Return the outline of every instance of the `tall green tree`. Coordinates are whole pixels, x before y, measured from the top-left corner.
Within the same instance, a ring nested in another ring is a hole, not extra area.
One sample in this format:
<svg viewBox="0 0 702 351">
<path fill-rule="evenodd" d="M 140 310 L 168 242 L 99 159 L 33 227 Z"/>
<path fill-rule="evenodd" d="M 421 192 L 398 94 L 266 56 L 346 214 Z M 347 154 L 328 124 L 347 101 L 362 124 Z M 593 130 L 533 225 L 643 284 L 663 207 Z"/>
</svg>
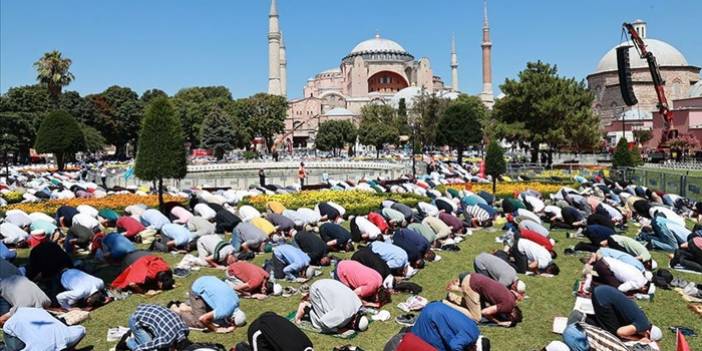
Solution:
<svg viewBox="0 0 702 351">
<path fill-rule="evenodd" d="M 140 99 L 144 105 L 148 105 L 151 101 L 153 99 L 159 97 L 166 97 L 167 99 L 168 95 L 165 92 L 159 89 L 153 88 L 155 89 L 150 89 L 143 92 L 140 98 Z"/>
<path fill-rule="evenodd" d="M 337 156 L 347 143 L 351 144 L 355 141 L 356 135 L 356 129 L 352 122 L 347 120 L 342 121 L 336 120 L 328 120 L 330 121 L 325 121 L 320 124 L 315 140 L 315 146 L 318 150 L 325 151 L 332 151 L 333 156 Z"/>
<path fill-rule="evenodd" d="M 616 145 L 612 160 L 614 167 L 630 167 L 634 166 L 631 153 L 628 147 L 628 142 L 626 138 L 621 138 Z"/>
<path fill-rule="evenodd" d="M 496 194 L 496 183 L 498 178 L 506 172 L 506 162 L 504 156 L 504 151 L 494 138 L 492 139 L 488 145 L 486 153 L 485 163 L 485 167 L 486 173 L 492 177 L 493 185 L 493 194 Z"/>
<path fill-rule="evenodd" d="M 73 116 L 78 122 L 90 125 L 95 126 L 97 115 L 97 111 L 91 100 L 80 96 L 79 92 L 71 91 L 67 91 L 62 93 L 59 99 L 59 109 L 67 112 Z"/>
<path fill-rule="evenodd" d="M 0 154 L 2 154 L 5 167 L 5 172 L 6 176 L 9 176 L 9 164 L 11 163 L 10 154 L 17 153 L 19 149 L 19 143 L 17 131 L 12 129 L 12 121 L 10 120 L 12 116 L 6 113 L 0 113 Z"/>
<path fill-rule="evenodd" d="M 56 50 L 45 53 L 39 60 L 34 63 L 34 66 L 37 72 L 37 81 L 41 84 L 46 84 L 54 106 L 58 106 L 58 102 L 59 96 L 63 87 L 68 85 L 74 78 L 73 74 L 69 71 L 72 61 L 68 58 L 63 57 L 61 52 Z"/>
<path fill-rule="evenodd" d="M 144 180 L 157 182 L 160 208 L 163 208 L 163 178 L 182 179 L 187 173 L 185 140 L 182 131 L 182 127 L 169 100 L 163 97 L 159 97 L 152 100 L 146 109 L 140 133 L 139 144 L 135 165 L 135 175 Z"/>
<path fill-rule="evenodd" d="M 274 137 L 284 131 L 285 126 L 284 122 L 286 117 L 288 104 L 284 97 L 262 93 L 259 93 L 244 100 L 239 103 L 238 110 L 241 122 L 245 124 L 253 137 L 262 137 L 265 141 L 269 153 L 274 143 Z"/>
<path fill-rule="evenodd" d="M 487 118 L 487 109 L 478 97 L 465 95 L 461 95 L 458 99 L 449 103 L 447 108 L 444 112 L 437 126 L 437 142 L 443 145 L 447 145 L 453 148 L 457 151 L 457 162 L 462 165 L 463 152 L 467 146 L 479 144 L 483 140 L 481 121 Z"/>
<path fill-rule="evenodd" d="M 414 98 L 412 108 L 412 113 L 416 116 L 414 120 L 415 130 L 418 135 L 420 143 L 423 148 L 435 146 L 436 142 L 436 135 L 438 123 L 448 105 L 448 100 L 440 97 L 435 94 L 422 90 L 421 94 Z"/>
<path fill-rule="evenodd" d="M 573 150 L 592 149 L 600 143 L 597 117 L 593 114 L 591 107 L 594 97 L 586 88 L 584 82 L 578 82 L 571 78 L 560 77 L 556 66 L 537 61 L 528 63 L 526 69 L 520 72 L 517 79 L 506 79 L 500 88 L 506 96 L 496 102 L 493 115 L 499 125 L 495 128 L 500 132 L 499 136 L 508 140 L 529 145 L 532 162 L 538 162 L 539 146 L 543 143 L 548 144 L 549 160 L 553 150 L 567 148 Z"/>
<path fill-rule="evenodd" d="M 373 145 L 376 149 L 376 154 L 379 159 L 379 152 L 383 149 L 385 144 L 390 144 L 397 143 L 399 136 L 397 125 L 393 122 L 396 118 L 396 112 L 391 106 L 383 105 L 370 104 L 363 107 L 361 111 L 361 119 L 359 124 L 358 133 L 359 141 L 365 145 Z"/>
<path fill-rule="evenodd" d="M 236 126 L 231 116 L 227 115 L 222 109 L 213 109 L 205 119 L 202 125 L 200 138 L 202 146 L 214 150 L 214 154 L 217 160 L 221 160 L 226 152 L 233 150 L 237 145 L 237 137 Z"/>
<path fill-rule="evenodd" d="M 84 137 L 85 146 L 83 151 L 85 151 L 88 153 L 96 153 L 102 151 L 107 143 L 105 138 L 101 134 L 98 130 L 90 126 L 81 123 L 81 131 Z"/>
<path fill-rule="evenodd" d="M 54 155 L 59 172 L 64 169 L 65 162 L 77 152 L 84 150 L 85 146 L 85 140 L 79 124 L 71 115 L 63 111 L 55 111 L 48 114 L 42 122 L 37 134 L 35 146 L 36 150 L 41 153 L 51 153 Z"/>
<path fill-rule="evenodd" d="M 204 87 L 194 87 L 182 89 L 176 93 L 172 100 L 174 106 L 181 123 L 186 140 L 190 145 L 191 150 L 200 146 L 200 135 L 201 127 L 205 117 L 208 116 L 213 108 L 228 110 L 228 105 L 233 103 L 231 94 L 227 87 L 220 86 L 208 86 Z"/>
<path fill-rule="evenodd" d="M 97 127 L 101 133 L 116 149 L 116 157 L 119 159 L 126 159 L 127 155 L 127 144 L 136 145 L 139 132 L 139 128 L 143 113 L 143 105 L 139 98 L 138 94 L 128 87 L 111 86 L 102 93 L 88 97 L 94 105 L 97 113 L 93 126 Z"/>
</svg>

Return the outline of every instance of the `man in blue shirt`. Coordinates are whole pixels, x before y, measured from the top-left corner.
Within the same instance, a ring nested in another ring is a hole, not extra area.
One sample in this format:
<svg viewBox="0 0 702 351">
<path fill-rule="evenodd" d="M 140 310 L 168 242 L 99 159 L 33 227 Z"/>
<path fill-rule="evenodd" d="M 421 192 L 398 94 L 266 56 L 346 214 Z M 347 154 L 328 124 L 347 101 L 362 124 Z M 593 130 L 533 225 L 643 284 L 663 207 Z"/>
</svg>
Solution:
<svg viewBox="0 0 702 351">
<path fill-rule="evenodd" d="M 129 253 L 136 251 L 136 246 L 127 238 L 121 234 L 116 232 L 106 234 L 99 242 L 99 247 L 97 250 L 96 257 L 106 260 L 110 259 L 118 261 L 125 257 Z"/>
<path fill-rule="evenodd" d="M 147 209 L 141 214 L 140 219 L 143 225 L 151 229 L 159 231 L 166 224 L 171 223 L 169 219 L 164 214 L 159 211 L 155 209 Z"/>
<path fill-rule="evenodd" d="M 412 333 L 441 351 L 457 351 L 474 350 L 477 344 L 480 340 L 480 332 L 476 323 L 464 314 L 441 302 L 437 301 L 429 304 L 423 309 L 411 331 Z M 489 340 L 484 337 L 481 342 L 482 347 L 482 351 L 490 351 Z"/>
<path fill-rule="evenodd" d="M 33 308 L 23 307 L 18 309 L 12 317 L 7 321 L 3 327 L 5 346 L 6 351 L 34 350 L 41 351 L 45 351 L 62 350 L 72 348 L 78 344 L 85 335 L 85 328 L 82 326 L 67 326 L 54 317 L 45 310 L 40 308 Z"/>
<path fill-rule="evenodd" d="M 378 241 L 376 241 L 369 245 L 369 246 L 373 252 L 379 255 L 387 264 L 394 276 L 405 276 L 408 265 L 408 253 L 400 247 L 389 243 Z"/>
<path fill-rule="evenodd" d="M 606 242 L 608 238 L 616 233 L 612 228 L 605 226 L 597 224 L 591 224 L 586 227 L 582 232 L 590 241 L 590 243 L 580 242 L 575 245 L 575 250 L 580 251 L 596 252 L 600 248 L 602 241 Z"/>
<path fill-rule="evenodd" d="M 615 335 L 621 339 L 628 340 L 640 340 L 640 339 L 657 341 L 662 337 L 661 330 L 650 322 L 646 315 L 633 300 L 630 299 L 616 288 L 608 285 L 600 285 L 595 288 L 592 293 L 592 302 L 595 314 L 595 320 L 600 327 Z"/>
<path fill-rule="evenodd" d="M 227 333 L 244 324 L 247 316 L 240 309 L 240 301 L 238 296 L 232 288 L 221 280 L 213 276 L 204 276 L 195 280 L 191 286 L 189 306 L 184 304 L 171 309 L 180 314 L 184 321 L 189 327 L 200 328 L 204 327 L 216 333 Z"/>
<path fill-rule="evenodd" d="M 310 257 L 300 249 L 288 244 L 273 247 L 273 255 L 272 259 L 274 275 L 275 279 L 280 279 L 285 278 L 289 280 L 294 280 L 300 277 L 309 279 L 314 275 L 314 271 L 310 266 Z"/>
<path fill-rule="evenodd" d="M 161 235 L 168 239 L 166 243 L 168 250 L 177 249 L 185 249 L 194 237 L 194 236 L 185 226 L 176 224 L 169 223 L 161 226 Z"/>
<path fill-rule="evenodd" d="M 424 265 L 424 259 L 433 260 L 435 256 L 432 250 L 430 250 L 430 243 L 419 233 L 410 229 L 403 228 L 396 231 L 393 236 L 393 244 L 401 248 L 407 252 L 409 262 L 412 267 L 417 268 L 422 268 Z"/>
</svg>

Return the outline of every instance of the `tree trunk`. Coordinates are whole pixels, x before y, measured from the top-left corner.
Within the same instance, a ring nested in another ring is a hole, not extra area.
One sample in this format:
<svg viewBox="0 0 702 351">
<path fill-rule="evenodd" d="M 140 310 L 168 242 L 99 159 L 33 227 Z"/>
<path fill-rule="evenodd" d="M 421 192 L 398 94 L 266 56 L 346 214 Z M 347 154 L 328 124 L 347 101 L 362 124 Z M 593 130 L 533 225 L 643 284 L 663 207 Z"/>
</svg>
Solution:
<svg viewBox="0 0 702 351">
<path fill-rule="evenodd" d="M 553 150 L 551 147 L 548 152 L 548 168 L 551 169 L 553 161 Z"/>
<path fill-rule="evenodd" d="M 122 143 L 118 144 L 115 144 L 115 157 L 119 160 L 125 160 L 127 159 L 126 152 L 126 143 Z"/>
<path fill-rule="evenodd" d="M 381 158 L 379 157 L 381 146 L 376 146 L 376 159 L 377 159 Z"/>
<path fill-rule="evenodd" d="M 495 176 L 493 176 L 492 183 L 493 183 L 492 186 L 493 196 L 496 196 L 496 185 L 497 177 Z"/>
<path fill-rule="evenodd" d="M 162 212 L 164 208 L 163 193 L 163 179 L 164 178 L 160 177 L 158 179 L 158 192 L 159 208 Z"/>
<path fill-rule="evenodd" d="M 215 147 L 215 156 L 218 161 L 223 159 L 224 154 L 224 150 L 221 148 L 217 147 L 216 149 Z"/>
<path fill-rule="evenodd" d="M 460 165 L 462 165 L 463 158 L 463 154 L 464 148 L 463 146 L 459 146 L 457 149 L 457 163 Z"/>
<path fill-rule="evenodd" d="M 64 154 L 62 153 L 54 153 L 54 157 L 55 157 L 58 170 L 59 171 L 63 171 L 64 169 Z"/>
</svg>

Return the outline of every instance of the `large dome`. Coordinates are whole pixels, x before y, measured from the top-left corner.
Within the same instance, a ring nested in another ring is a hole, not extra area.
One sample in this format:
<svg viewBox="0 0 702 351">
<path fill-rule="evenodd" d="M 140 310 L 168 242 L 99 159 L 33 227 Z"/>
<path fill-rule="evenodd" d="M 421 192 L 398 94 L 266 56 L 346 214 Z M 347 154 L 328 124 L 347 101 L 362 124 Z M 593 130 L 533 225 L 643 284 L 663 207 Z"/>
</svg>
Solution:
<svg viewBox="0 0 702 351">
<path fill-rule="evenodd" d="M 405 49 L 395 41 L 389 39 L 381 38 L 380 35 L 376 35 L 375 37 L 364 41 L 355 46 L 351 52 L 351 54 L 355 54 L 371 52 L 385 52 L 404 53 L 408 53 Z"/>
<path fill-rule="evenodd" d="M 653 53 L 656 58 L 657 62 L 660 67 L 683 67 L 690 66 L 681 52 L 671 45 L 663 41 L 654 39 L 646 38 L 644 41 L 649 51 Z M 602 58 L 593 74 L 617 70 L 616 48 L 625 45 L 631 45 L 627 43 L 623 43 L 608 51 Z M 641 59 L 635 47 L 632 46 L 629 50 L 630 64 L 630 68 L 648 68 L 647 60 Z"/>
</svg>

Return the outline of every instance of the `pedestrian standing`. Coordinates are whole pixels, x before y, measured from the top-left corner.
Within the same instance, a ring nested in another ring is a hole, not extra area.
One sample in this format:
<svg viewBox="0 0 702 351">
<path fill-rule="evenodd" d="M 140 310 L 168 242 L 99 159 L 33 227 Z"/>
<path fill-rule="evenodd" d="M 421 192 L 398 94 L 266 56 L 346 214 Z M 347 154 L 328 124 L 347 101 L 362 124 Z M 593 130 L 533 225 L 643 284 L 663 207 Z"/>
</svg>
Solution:
<svg viewBox="0 0 702 351">
<path fill-rule="evenodd" d="M 258 172 L 260 186 L 263 187 L 267 186 L 266 185 L 266 177 L 265 172 L 263 168 L 260 168 Z"/>
<path fill-rule="evenodd" d="M 107 170 L 104 166 L 103 168 L 102 166 L 100 175 L 103 187 L 106 189 L 104 190 L 108 190 L 107 183 L 106 185 L 107 175 Z"/>
<path fill-rule="evenodd" d="M 305 179 L 307 176 L 307 172 L 305 168 L 304 162 L 301 162 L 298 171 L 298 177 L 300 181 L 300 187 L 301 191 L 304 185 Z"/>
</svg>

